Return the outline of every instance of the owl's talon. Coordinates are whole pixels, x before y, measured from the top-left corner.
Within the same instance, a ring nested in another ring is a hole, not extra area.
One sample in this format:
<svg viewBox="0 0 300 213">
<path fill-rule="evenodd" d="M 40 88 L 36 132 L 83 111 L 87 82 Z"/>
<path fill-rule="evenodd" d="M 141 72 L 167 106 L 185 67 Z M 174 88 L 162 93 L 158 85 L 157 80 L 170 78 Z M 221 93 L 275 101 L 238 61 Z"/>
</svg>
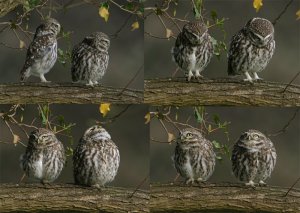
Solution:
<svg viewBox="0 0 300 213">
<path fill-rule="evenodd" d="M 193 185 L 194 183 L 194 179 L 192 178 L 190 178 L 186 180 L 185 183 L 187 185 Z"/>
<path fill-rule="evenodd" d="M 254 79 L 255 81 L 259 81 L 259 82 L 263 80 L 263 78 L 261 78 L 256 74 L 258 73 L 254 72 Z"/>
<path fill-rule="evenodd" d="M 263 187 L 268 185 L 263 181 L 261 179 L 259 182 L 259 186 Z"/>
<path fill-rule="evenodd" d="M 245 185 L 251 187 L 255 189 L 255 183 L 251 180 L 247 183 L 245 183 Z"/>
</svg>

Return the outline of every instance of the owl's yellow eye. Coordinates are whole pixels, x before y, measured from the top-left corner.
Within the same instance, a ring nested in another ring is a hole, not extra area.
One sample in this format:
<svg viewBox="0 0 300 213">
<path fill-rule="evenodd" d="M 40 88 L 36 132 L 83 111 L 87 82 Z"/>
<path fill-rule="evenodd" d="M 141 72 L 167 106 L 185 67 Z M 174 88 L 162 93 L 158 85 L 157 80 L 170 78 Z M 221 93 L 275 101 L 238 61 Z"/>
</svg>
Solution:
<svg viewBox="0 0 300 213">
<path fill-rule="evenodd" d="M 186 136 L 187 137 L 189 138 L 193 136 L 192 135 L 191 133 L 187 133 Z"/>
</svg>

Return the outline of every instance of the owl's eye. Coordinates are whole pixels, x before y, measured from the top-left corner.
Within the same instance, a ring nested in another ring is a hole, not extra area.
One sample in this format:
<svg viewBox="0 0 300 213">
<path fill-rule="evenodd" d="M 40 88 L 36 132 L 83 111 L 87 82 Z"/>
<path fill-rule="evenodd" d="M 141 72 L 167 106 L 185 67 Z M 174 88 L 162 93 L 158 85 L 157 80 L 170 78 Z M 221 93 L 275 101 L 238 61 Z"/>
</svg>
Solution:
<svg viewBox="0 0 300 213">
<path fill-rule="evenodd" d="M 187 133 L 186 136 L 187 137 L 189 138 L 193 136 L 192 135 L 191 133 Z"/>
<path fill-rule="evenodd" d="M 254 140 L 256 140 L 260 137 L 259 136 L 255 134 L 253 137 Z"/>
</svg>

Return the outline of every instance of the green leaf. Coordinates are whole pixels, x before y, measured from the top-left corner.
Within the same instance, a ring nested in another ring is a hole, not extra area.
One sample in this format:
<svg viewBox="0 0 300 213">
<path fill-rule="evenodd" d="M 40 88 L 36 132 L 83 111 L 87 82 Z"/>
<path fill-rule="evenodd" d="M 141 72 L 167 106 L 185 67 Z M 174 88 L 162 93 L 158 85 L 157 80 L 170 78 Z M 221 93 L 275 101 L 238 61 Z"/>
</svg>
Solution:
<svg viewBox="0 0 300 213">
<path fill-rule="evenodd" d="M 220 161 L 222 161 L 223 160 L 221 156 L 216 156 L 216 159 Z"/>
<path fill-rule="evenodd" d="M 219 145 L 221 144 L 216 141 L 214 139 L 212 142 L 213 144 L 216 149 L 219 149 L 223 146 Z"/>
<path fill-rule="evenodd" d="M 195 18 L 198 19 L 201 17 L 202 5 L 202 0 L 194 0 L 194 4 L 195 2 L 193 9 Z"/>
<path fill-rule="evenodd" d="M 40 111 L 43 125 L 46 125 L 47 123 L 47 119 L 42 109 L 41 111 Z"/>
<path fill-rule="evenodd" d="M 216 114 L 213 115 L 213 119 L 215 123 L 215 124 L 219 124 L 220 123 L 220 119 L 218 115 Z"/>
<path fill-rule="evenodd" d="M 135 6 L 132 2 L 128 2 L 124 7 L 123 5 L 124 8 L 130 11 L 134 11 L 135 7 Z"/>
<path fill-rule="evenodd" d="M 217 12 L 214 10 L 211 11 L 211 16 L 214 21 L 218 20 L 217 19 Z"/>
<path fill-rule="evenodd" d="M 65 121 L 64 116 L 60 115 L 57 117 L 57 121 L 58 120 L 60 126 L 64 126 L 65 125 Z"/>
<path fill-rule="evenodd" d="M 202 123 L 203 120 L 200 107 L 195 107 L 194 110 L 194 115 L 196 119 L 197 123 Z"/>
<path fill-rule="evenodd" d="M 212 127 L 210 123 L 208 127 L 208 132 L 210 133 L 212 129 Z"/>
</svg>

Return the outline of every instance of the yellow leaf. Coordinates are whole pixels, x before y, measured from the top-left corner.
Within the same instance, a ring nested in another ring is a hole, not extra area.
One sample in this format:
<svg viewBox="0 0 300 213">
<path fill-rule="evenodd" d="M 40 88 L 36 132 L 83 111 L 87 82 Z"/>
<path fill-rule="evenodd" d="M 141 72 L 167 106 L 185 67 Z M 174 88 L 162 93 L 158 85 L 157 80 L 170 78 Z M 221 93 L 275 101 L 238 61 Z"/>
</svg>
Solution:
<svg viewBox="0 0 300 213">
<path fill-rule="evenodd" d="M 300 8 L 296 13 L 297 19 L 295 20 L 299 20 L 300 18 Z"/>
<path fill-rule="evenodd" d="M 170 38 L 173 34 L 172 30 L 167 28 L 166 31 L 166 38 Z"/>
<path fill-rule="evenodd" d="M 20 141 L 20 137 L 18 135 L 14 134 L 13 137 L 13 144 L 17 145 Z"/>
<path fill-rule="evenodd" d="M 209 124 L 208 128 L 208 132 L 211 132 L 212 128 L 213 127 Z"/>
<path fill-rule="evenodd" d="M 263 5 L 262 0 L 253 0 L 253 6 L 256 10 L 257 13 Z"/>
<path fill-rule="evenodd" d="M 102 103 L 100 106 L 100 112 L 103 116 L 104 118 L 110 110 L 110 105 L 112 104 L 108 103 Z"/>
<path fill-rule="evenodd" d="M 21 48 L 21 49 L 25 47 L 26 46 L 24 41 L 20 40 L 19 44 L 19 48 Z"/>
<path fill-rule="evenodd" d="M 145 124 L 148 124 L 150 122 L 151 118 L 150 112 L 149 112 L 144 116 L 146 117 L 144 117 L 146 121 L 145 120 Z"/>
<path fill-rule="evenodd" d="M 109 17 L 109 13 L 108 8 L 107 8 L 103 6 L 102 5 L 99 9 L 99 13 L 100 17 L 104 18 L 105 22 L 107 22 Z"/>
<path fill-rule="evenodd" d="M 168 142 L 171 142 L 176 139 L 174 135 L 172 133 L 168 133 Z"/>
<path fill-rule="evenodd" d="M 130 26 L 132 27 L 131 31 L 133 31 L 137 29 L 139 29 L 139 23 L 140 22 L 136 21 Z"/>
</svg>

